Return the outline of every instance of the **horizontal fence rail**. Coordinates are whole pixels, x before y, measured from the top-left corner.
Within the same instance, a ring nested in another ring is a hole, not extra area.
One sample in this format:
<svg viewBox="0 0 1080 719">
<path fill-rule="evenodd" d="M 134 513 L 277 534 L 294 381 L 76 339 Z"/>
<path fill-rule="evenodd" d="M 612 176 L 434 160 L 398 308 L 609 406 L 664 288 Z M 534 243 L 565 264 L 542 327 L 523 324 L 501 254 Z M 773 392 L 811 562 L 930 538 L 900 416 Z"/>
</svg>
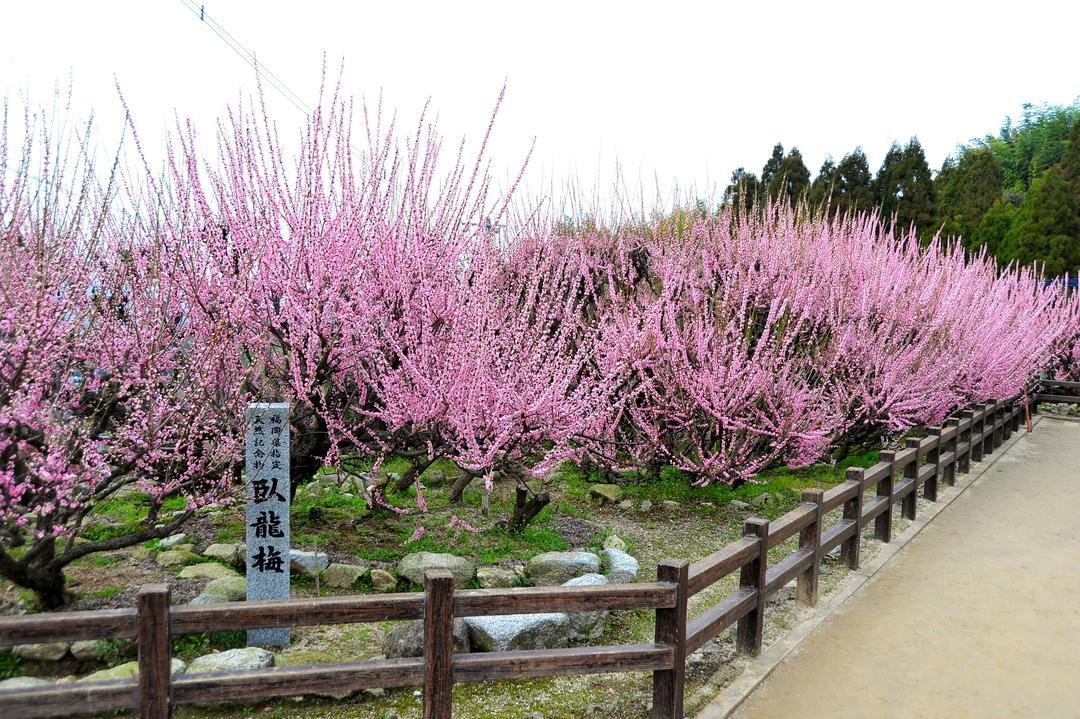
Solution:
<svg viewBox="0 0 1080 719">
<path fill-rule="evenodd" d="M 893 509 L 898 503 L 903 517 L 915 518 L 920 487 L 924 499 L 936 501 L 940 483 L 954 486 L 957 473 L 968 473 L 971 463 L 991 453 L 1020 428 L 1021 419 L 1049 395 L 1036 393 L 1027 401 L 988 402 L 969 408 L 896 451 L 883 451 L 873 467 L 848 469 L 844 481 L 828 490 L 806 490 L 798 507 L 771 522 L 755 517 L 747 519 L 740 539 L 693 563 L 667 559 L 658 566 L 657 582 L 593 586 L 455 590 L 452 577 L 443 569 L 426 574 L 424 592 L 169 607 L 169 587 L 151 584 L 138 593 L 137 608 L 71 612 L 0 618 L 0 646 L 84 639 L 137 638 L 140 670 L 137 679 L 87 683 L 0 692 L 0 716 L 15 718 L 126 710 L 154 719 L 169 717 L 174 706 L 324 693 L 353 692 L 368 688 L 423 687 L 424 719 L 449 719 L 453 683 L 561 675 L 619 672 L 653 672 L 653 718 L 674 719 L 683 715 L 686 656 L 734 625 L 738 651 L 756 656 L 762 648 L 764 612 L 768 598 L 794 579 L 799 602 L 812 606 L 818 599 L 818 578 L 822 557 L 838 548 L 841 561 L 851 569 L 858 568 L 861 530 L 873 524 L 876 538 L 890 542 Z M 170 637 L 183 633 L 423 619 L 425 656 L 251 671 L 170 677 Z M 654 643 L 463 654 L 453 654 L 453 621 L 457 617 L 535 613 L 637 609 L 655 611 Z M 687 600 L 737 572 L 738 587 L 698 616 L 687 620 Z M 768 551 L 797 536 L 798 547 L 770 566 Z M 1042 381 L 1041 388 L 1080 389 L 1080 383 Z M 839 519 L 826 528 L 826 516 L 841 511 Z"/>
</svg>

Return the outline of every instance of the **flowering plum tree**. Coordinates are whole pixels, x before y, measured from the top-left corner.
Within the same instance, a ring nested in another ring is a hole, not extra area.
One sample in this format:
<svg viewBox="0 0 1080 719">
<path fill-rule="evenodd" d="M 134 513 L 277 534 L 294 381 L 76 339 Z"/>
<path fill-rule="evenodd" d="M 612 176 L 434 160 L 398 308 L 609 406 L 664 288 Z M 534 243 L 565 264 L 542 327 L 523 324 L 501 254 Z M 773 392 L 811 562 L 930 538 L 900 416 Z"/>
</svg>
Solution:
<svg viewBox="0 0 1080 719">
<path fill-rule="evenodd" d="M 63 567 L 90 553 L 126 547 L 174 532 L 199 507 L 216 503 L 226 495 L 228 467 L 235 459 L 243 406 L 243 367 L 224 341 L 224 327 L 190 304 L 188 291 L 177 281 L 175 258 L 144 218 L 128 215 L 123 223 L 110 209 L 112 182 L 101 188 L 91 167 L 67 165 L 43 130 L 40 135 L 28 123 L 26 144 L 17 161 L 9 167 L 5 126 L 0 158 L 0 338 L 0 576 L 34 591 L 47 609 L 65 602 Z M 96 508 L 130 490 L 142 494 L 146 511 L 136 522 L 103 535 L 87 532 Z M 183 498 L 174 514 L 162 514 L 165 501 L 176 497 Z"/>
</svg>

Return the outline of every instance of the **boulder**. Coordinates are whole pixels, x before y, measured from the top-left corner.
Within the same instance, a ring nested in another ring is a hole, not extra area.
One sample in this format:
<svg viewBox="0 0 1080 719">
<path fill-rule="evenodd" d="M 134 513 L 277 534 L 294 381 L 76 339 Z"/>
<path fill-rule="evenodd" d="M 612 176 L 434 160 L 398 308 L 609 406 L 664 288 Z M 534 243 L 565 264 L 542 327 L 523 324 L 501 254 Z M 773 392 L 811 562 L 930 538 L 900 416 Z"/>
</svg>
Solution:
<svg viewBox="0 0 1080 719">
<path fill-rule="evenodd" d="M 238 565 L 244 563 L 246 556 L 246 548 L 244 544 L 240 543 L 216 543 L 208 546 L 202 551 L 203 556 L 210 558 L 222 563 L 232 565 Z"/>
<path fill-rule="evenodd" d="M 749 510 L 750 506 L 748 503 L 738 500 L 733 500 L 727 504 L 727 508 L 736 511 L 740 511 L 740 512 Z"/>
<path fill-rule="evenodd" d="M 545 552 L 535 556 L 529 561 L 527 571 L 529 576 L 536 586 L 558 585 L 583 574 L 598 573 L 601 565 L 599 557 L 591 552 L 583 551 Z"/>
<path fill-rule="evenodd" d="M 570 629 L 570 638 L 589 640 L 598 638 L 603 631 L 604 624 L 608 615 L 608 610 L 600 610 L 569 613 Z M 609 583 L 608 578 L 600 574 L 586 574 L 565 582 L 562 586 L 584 586 L 605 585 Z"/>
<path fill-rule="evenodd" d="M 590 494 L 594 497 L 598 498 L 603 502 L 617 502 L 622 499 L 623 493 L 622 488 L 617 485 L 611 484 L 595 484 L 590 486 Z"/>
<path fill-rule="evenodd" d="M 607 576 L 610 582 L 617 584 L 635 582 L 639 571 L 639 563 L 635 558 L 624 551 L 613 548 L 605 548 L 603 552 L 603 563 L 607 571 Z"/>
<path fill-rule="evenodd" d="M 627 546 L 624 540 L 621 539 L 618 535 L 612 534 L 603 541 L 602 546 L 605 549 L 611 548 L 626 551 Z"/>
<path fill-rule="evenodd" d="M 423 620 L 417 620 L 402 624 L 387 632 L 383 641 L 383 652 L 387 658 L 414 657 L 423 656 L 424 634 Z M 468 628 L 464 619 L 455 619 L 453 625 L 453 635 L 454 653 L 467 653 L 470 649 Z"/>
<path fill-rule="evenodd" d="M 633 501 L 629 499 L 624 499 L 617 504 L 617 506 L 620 510 L 627 511 L 631 510 L 634 505 Z"/>
<path fill-rule="evenodd" d="M 503 651 L 566 647 L 570 639 L 571 629 L 569 616 L 565 613 L 546 613 L 544 614 L 505 615 L 474 617 L 466 617 L 472 648 L 477 651 Z"/>
<path fill-rule="evenodd" d="M 35 677 L 13 677 L 0 681 L 0 691 L 10 690 L 38 688 L 53 685 L 51 681 Z"/>
<path fill-rule="evenodd" d="M 50 642 L 48 643 L 24 644 L 15 646 L 10 649 L 11 653 L 24 659 L 34 661 L 58 661 L 66 655 L 70 646 L 69 642 Z"/>
<path fill-rule="evenodd" d="M 188 552 L 194 555 L 197 554 L 193 543 L 180 543 L 182 544 L 177 544 L 170 548 L 169 551 L 181 551 Z"/>
<path fill-rule="evenodd" d="M 679 502 L 672 500 L 662 500 L 662 504 L 666 509 L 671 510 L 677 510 L 680 506 Z"/>
<path fill-rule="evenodd" d="M 639 507 L 639 512 L 646 513 L 652 510 L 653 504 L 650 500 L 644 500 Z"/>
<path fill-rule="evenodd" d="M 186 670 L 188 675 L 230 671 L 237 671 L 270 668 L 274 662 L 274 655 L 265 649 L 257 647 L 244 647 L 206 655 L 193 659 Z"/>
<path fill-rule="evenodd" d="M 751 506 L 758 507 L 764 506 L 769 500 L 769 492 L 764 492 L 751 499 L 750 504 Z"/>
<path fill-rule="evenodd" d="M 517 584 L 519 577 L 517 573 L 513 570 L 500 567 L 481 567 L 476 571 L 476 576 L 481 588 L 500 588 L 511 587 Z"/>
<path fill-rule="evenodd" d="M 241 601 L 246 599 L 247 593 L 247 581 L 245 577 L 237 576 L 216 578 L 206 585 L 201 594 L 194 598 L 190 604 L 202 604 L 222 602 Z"/>
<path fill-rule="evenodd" d="M 108 660 L 124 656 L 131 656 L 135 654 L 137 646 L 133 639 L 123 639 L 119 640 L 82 640 L 73 642 L 69 650 L 76 660 L 83 661 Z"/>
<path fill-rule="evenodd" d="M 166 550 L 175 548 L 179 545 L 186 543 L 188 538 L 185 533 L 178 533 L 162 539 L 158 542 L 158 548 L 161 550 Z"/>
<path fill-rule="evenodd" d="M 192 552 L 185 549 L 174 549 L 158 553 L 156 559 L 158 565 L 163 566 L 180 566 L 191 563 L 199 558 Z"/>
<path fill-rule="evenodd" d="M 371 569 L 371 580 L 373 588 L 378 592 L 390 592 L 396 589 L 398 580 L 393 574 L 383 569 L 377 568 Z"/>
<path fill-rule="evenodd" d="M 352 587 L 355 583 L 367 570 L 365 566 L 340 563 L 330 563 L 323 573 L 322 582 L 325 586 L 337 588 L 347 588 Z"/>
<path fill-rule="evenodd" d="M 475 565 L 471 560 L 451 554 L 443 554 L 424 552 L 405 555 L 398 564 L 398 574 L 417 584 L 423 584 L 425 572 L 430 569 L 442 568 L 450 571 L 454 578 L 455 586 L 461 586 L 472 580 L 476 572 Z"/>
<path fill-rule="evenodd" d="M 204 578 L 217 579 L 225 577 L 239 577 L 238 573 L 233 569 L 222 564 L 214 562 L 205 562 L 184 567 L 177 576 L 182 579 Z"/>
<path fill-rule="evenodd" d="M 133 661 L 92 673 L 77 680 L 79 682 L 92 682 L 117 680 L 135 678 L 139 673 L 139 661 Z M 174 677 L 183 674 L 185 670 L 185 662 L 172 657 L 170 665 L 170 674 Z"/>
<path fill-rule="evenodd" d="M 317 574 L 326 570 L 330 563 L 327 553 L 290 549 L 290 565 L 292 570 L 306 576 L 313 577 Z"/>
</svg>

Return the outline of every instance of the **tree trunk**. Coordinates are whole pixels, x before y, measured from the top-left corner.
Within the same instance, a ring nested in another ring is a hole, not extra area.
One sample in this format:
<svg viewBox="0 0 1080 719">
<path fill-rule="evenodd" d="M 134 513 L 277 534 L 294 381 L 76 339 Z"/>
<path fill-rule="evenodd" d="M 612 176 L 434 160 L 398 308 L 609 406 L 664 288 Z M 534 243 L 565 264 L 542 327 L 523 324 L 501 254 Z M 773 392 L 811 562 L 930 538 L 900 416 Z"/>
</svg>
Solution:
<svg viewBox="0 0 1080 719">
<path fill-rule="evenodd" d="M 514 509 L 507 527 L 513 532 L 521 532 L 550 502 L 550 497 L 547 493 L 531 494 L 525 487 L 517 487 L 516 492 Z"/>
<path fill-rule="evenodd" d="M 47 563 L 43 566 L 35 565 L 26 566 L 16 561 L 6 553 L 0 551 L 0 575 L 17 585 L 34 592 L 41 610 L 61 609 L 70 597 L 66 590 L 63 568 L 50 566 L 54 553 L 51 547 L 45 550 L 41 558 Z M 50 537 L 47 542 L 55 542 Z"/>
<path fill-rule="evenodd" d="M 405 491 L 413 484 L 417 477 L 425 471 L 432 465 L 435 459 L 417 459 L 415 464 L 410 464 L 409 469 L 405 471 L 393 486 L 392 491 L 396 493 L 400 493 Z"/>
<path fill-rule="evenodd" d="M 450 497 L 450 503 L 458 503 L 461 501 L 464 491 L 474 478 L 474 475 L 467 472 L 454 482 Z"/>
</svg>

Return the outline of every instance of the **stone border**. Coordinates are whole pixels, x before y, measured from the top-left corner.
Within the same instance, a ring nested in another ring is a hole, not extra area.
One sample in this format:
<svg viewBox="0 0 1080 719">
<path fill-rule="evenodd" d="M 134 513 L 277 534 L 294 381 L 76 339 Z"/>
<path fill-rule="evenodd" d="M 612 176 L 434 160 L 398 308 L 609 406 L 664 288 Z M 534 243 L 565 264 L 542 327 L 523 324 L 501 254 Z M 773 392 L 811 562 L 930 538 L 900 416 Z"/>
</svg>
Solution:
<svg viewBox="0 0 1080 719">
<path fill-rule="evenodd" d="M 980 462 L 977 470 L 965 475 L 957 473 L 957 484 L 952 487 L 939 482 L 939 499 L 923 510 L 922 505 L 915 520 L 902 532 L 894 536 L 892 543 L 882 544 L 876 555 L 850 574 L 828 597 L 824 597 L 810 616 L 803 620 L 790 631 L 764 649 L 731 684 L 717 692 L 712 682 L 723 674 L 723 669 L 717 672 L 692 696 L 687 698 L 687 715 L 702 719 L 727 719 L 741 706 L 754 690 L 770 676 L 774 670 L 790 656 L 812 632 L 833 614 L 867 582 L 888 565 L 894 557 L 908 545 L 934 517 L 947 508 L 988 470 L 1027 433 L 1022 422 L 1020 430 L 994 454 L 990 462 Z M 1045 415 L 1032 416 L 1033 425 L 1039 424 Z"/>
</svg>

